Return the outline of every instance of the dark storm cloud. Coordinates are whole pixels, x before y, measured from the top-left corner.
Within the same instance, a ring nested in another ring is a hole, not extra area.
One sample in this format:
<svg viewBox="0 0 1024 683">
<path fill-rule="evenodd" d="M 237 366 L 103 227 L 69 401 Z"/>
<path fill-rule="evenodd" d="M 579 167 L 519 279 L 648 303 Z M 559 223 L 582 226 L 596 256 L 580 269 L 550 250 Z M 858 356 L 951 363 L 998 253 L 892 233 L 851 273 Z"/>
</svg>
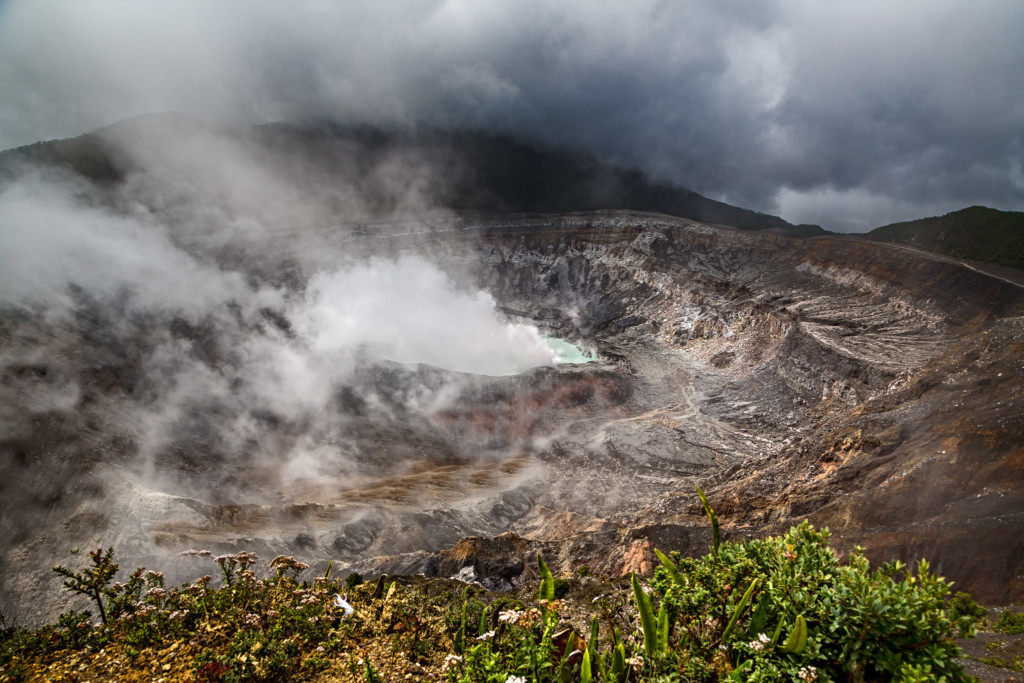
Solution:
<svg viewBox="0 0 1024 683">
<path fill-rule="evenodd" d="M 1008 1 L 905 0 L 901 2 L 737 2 L 431 1 L 404 0 L 384 3 L 231 1 L 16 0 L 0 8 L 0 147 L 80 133 L 135 114 L 166 109 L 257 121 L 324 116 L 355 122 L 472 125 L 528 134 L 553 143 L 574 145 L 730 202 L 840 229 L 858 229 L 981 203 L 1005 209 L 1024 209 L 1024 95 L 1019 74 L 1024 73 L 1024 4 Z"/>
</svg>

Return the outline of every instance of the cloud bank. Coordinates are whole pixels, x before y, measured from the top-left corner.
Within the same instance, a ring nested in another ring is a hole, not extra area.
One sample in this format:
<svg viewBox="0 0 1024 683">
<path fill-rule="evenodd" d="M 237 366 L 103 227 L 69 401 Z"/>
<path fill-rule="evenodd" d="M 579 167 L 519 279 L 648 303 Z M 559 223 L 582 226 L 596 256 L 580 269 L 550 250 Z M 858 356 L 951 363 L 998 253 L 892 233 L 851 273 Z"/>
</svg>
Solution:
<svg viewBox="0 0 1024 683">
<path fill-rule="evenodd" d="M 1004 209 L 1024 210 L 1024 91 L 1018 85 L 1024 66 L 1024 4 L 986 0 L 967 6 L 954 0 L 712 2 L 708 1 L 612 3 L 528 1 L 400 0 L 384 3 L 166 0 L 138 3 L 125 0 L 9 0 L 0 11 L 0 148 L 78 134 L 136 114 L 175 109 L 220 119 L 260 121 L 328 117 L 346 122 L 475 126 L 533 136 L 547 142 L 572 145 L 741 206 L 848 230 L 982 203 Z"/>
</svg>

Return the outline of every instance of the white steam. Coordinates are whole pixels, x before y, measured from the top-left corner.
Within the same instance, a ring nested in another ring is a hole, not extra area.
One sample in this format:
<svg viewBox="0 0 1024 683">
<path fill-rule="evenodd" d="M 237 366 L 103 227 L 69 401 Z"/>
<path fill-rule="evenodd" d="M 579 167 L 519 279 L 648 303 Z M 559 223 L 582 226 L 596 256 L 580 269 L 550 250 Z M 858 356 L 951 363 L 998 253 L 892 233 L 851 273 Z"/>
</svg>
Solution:
<svg viewBox="0 0 1024 683">
<path fill-rule="evenodd" d="M 419 256 L 369 260 L 335 268 L 322 268 L 286 285 L 270 284 L 246 271 L 247 262 L 220 262 L 190 239 L 181 247 L 174 236 L 198 234 L 205 225 L 161 222 L 159 212 L 119 212 L 82 201 L 79 185 L 28 176 L 0 192 L 0 308 L 19 309 L 64 322 L 64 329 L 86 335 L 107 334 L 143 373 L 139 393 L 129 392 L 111 412 L 118 428 L 133 435 L 144 471 L 152 473 L 163 454 L 185 435 L 201 434 L 196 450 L 230 457 L 255 455 L 278 470 L 278 480 L 294 479 L 295 471 L 344 473 L 352 470 L 345 419 L 333 404 L 339 391 L 366 360 L 429 365 L 466 373 L 502 376 L 558 362 L 560 356 L 533 326 L 505 321 L 488 293 L 464 288 L 436 265 Z M 403 405 L 426 418 L 453 397 L 451 387 L 412 387 Z M 49 359 L 69 381 L 59 389 L 66 396 L 80 396 L 75 379 L 89 362 L 78 351 Z M 286 421 L 292 430 L 290 438 L 272 436 L 261 414 Z M 9 349 L 3 363 L 33 363 L 40 351 L 26 347 L 25 354 Z M 393 408 L 364 386 L 362 401 L 385 414 Z M 24 408 L 57 405 L 43 394 L 18 400 Z M 322 253 L 313 259 L 296 258 L 303 264 L 341 262 Z M 82 353 L 101 356 L 109 352 L 102 346 Z M 290 254 L 262 255 L 263 260 L 283 259 Z M 91 307 L 85 323 L 79 321 L 83 306 Z M 213 221 L 205 229 L 215 232 L 222 227 Z M 227 243 L 211 234 L 213 243 Z"/>
<path fill-rule="evenodd" d="M 194 318 L 232 301 L 260 306 L 274 305 L 280 300 L 273 292 L 248 286 L 238 272 L 226 272 L 202 263 L 173 245 L 160 226 L 117 215 L 78 203 L 67 189 L 38 181 L 17 183 L 0 193 L 0 304 L 68 307 L 68 286 L 74 285 L 101 301 L 129 294 L 136 310 L 169 312 Z"/>
<path fill-rule="evenodd" d="M 133 311 L 196 320 L 208 315 L 222 316 L 228 302 L 241 307 L 247 314 L 265 307 L 282 308 L 299 333 L 299 340 L 274 350 L 274 373 L 311 383 L 308 374 L 323 375 L 323 362 L 358 351 L 379 358 L 410 364 L 425 363 L 457 371 L 490 375 L 515 374 L 531 367 L 554 364 L 556 353 L 533 326 L 509 323 L 496 311 L 494 299 L 486 292 L 461 290 L 447 274 L 424 258 L 407 256 L 394 260 L 375 259 L 342 269 L 314 273 L 302 294 L 253 283 L 241 272 L 220 267 L 180 248 L 172 240 L 170 230 L 154 220 L 122 215 L 81 203 L 73 195 L 73 189 L 36 179 L 15 184 L 0 192 L 0 305 L 69 308 L 68 286 L 75 286 L 101 302 L 124 297 Z M 283 340 L 265 336 L 248 342 L 254 360 L 266 361 L 267 345 L 280 346 Z M 308 396 L 308 386 L 295 393 Z"/>
<path fill-rule="evenodd" d="M 446 274 L 430 263 L 418 257 L 403 257 L 396 261 L 375 260 L 343 271 L 317 274 L 309 283 L 306 304 L 297 319 L 298 327 L 319 354 L 331 354 L 359 347 L 366 347 L 373 355 L 402 363 L 425 363 L 456 371 L 489 375 L 514 374 L 535 366 L 555 364 L 556 354 L 534 326 L 507 323 L 496 312 L 494 299 L 488 293 L 460 291 Z"/>
</svg>

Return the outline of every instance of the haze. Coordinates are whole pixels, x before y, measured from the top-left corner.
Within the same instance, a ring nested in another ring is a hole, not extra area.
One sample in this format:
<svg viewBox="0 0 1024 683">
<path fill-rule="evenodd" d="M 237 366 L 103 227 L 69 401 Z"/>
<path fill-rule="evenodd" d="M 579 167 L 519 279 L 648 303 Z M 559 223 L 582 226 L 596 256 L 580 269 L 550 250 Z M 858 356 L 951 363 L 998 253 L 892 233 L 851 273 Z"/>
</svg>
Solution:
<svg viewBox="0 0 1024 683">
<path fill-rule="evenodd" d="M 1024 210 L 1024 90 L 1019 86 L 1024 67 L 1024 4 L 1002 0 L 983 0 L 969 5 L 951 0 L 815 2 L 638 2 L 634 3 L 401 1 L 376 4 L 301 0 L 284 4 L 258 1 L 9 0 L 0 9 L 0 148 L 80 134 L 137 114 L 170 110 L 222 120 L 264 121 L 319 119 L 394 125 L 462 125 L 499 130 L 588 150 L 600 158 L 631 166 L 729 203 L 840 231 L 864 231 L 880 225 L 980 204 L 1006 210 Z"/>
</svg>

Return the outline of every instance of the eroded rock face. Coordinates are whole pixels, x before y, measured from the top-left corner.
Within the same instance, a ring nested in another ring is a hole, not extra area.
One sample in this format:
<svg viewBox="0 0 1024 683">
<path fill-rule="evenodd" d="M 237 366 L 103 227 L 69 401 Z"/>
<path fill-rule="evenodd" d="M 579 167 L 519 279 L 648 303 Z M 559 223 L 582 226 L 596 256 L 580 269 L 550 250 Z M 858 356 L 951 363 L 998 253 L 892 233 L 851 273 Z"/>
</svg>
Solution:
<svg viewBox="0 0 1024 683">
<path fill-rule="evenodd" d="M 1021 474 L 1023 424 L 1021 287 L 945 260 L 887 250 L 841 237 L 796 241 L 765 235 L 750 235 L 658 218 L 620 216 L 548 218 L 484 232 L 479 244 L 488 264 L 479 277 L 508 307 L 541 320 L 553 310 L 573 311 L 557 328 L 561 334 L 599 340 L 599 348 L 646 386 L 638 392 L 647 402 L 628 419 L 606 420 L 588 431 L 598 436 L 585 445 L 563 437 L 558 452 L 570 454 L 571 470 L 552 460 L 552 470 L 571 472 L 586 490 L 606 491 L 588 480 L 614 481 L 624 500 L 599 510 L 565 492 L 554 507 L 593 515 L 615 530 L 633 529 L 641 540 L 607 536 L 611 531 L 594 529 L 545 545 L 543 535 L 535 535 L 529 552 L 543 551 L 567 572 L 582 563 L 609 573 L 645 568 L 644 553 L 651 545 L 700 553 L 706 548 L 699 507 L 689 481 L 701 482 L 731 534 L 775 533 L 804 518 L 830 528 L 841 551 L 861 544 L 873 560 L 928 558 L 936 569 L 988 602 L 1018 600 L 1024 587 Z M 652 540 L 644 522 L 676 530 Z M 592 475 L 590 462 L 605 475 Z"/>
<path fill-rule="evenodd" d="M 706 489 L 729 536 L 775 533 L 804 518 L 830 527 L 840 550 L 863 544 L 872 560 L 929 558 L 934 567 L 985 602 L 1024 598 L 1024 288 L 949 261 L 837 236 L 800 240 L 641 214 L 599 214 L 466 220 L 429 232 L 377 226 L 388 239 L 347 239 L 347 251 L 427 254 L 470 284 L 488 291 L 506 315 L 595 348 L 600 360 L 585 365 L 539 368 L 511 377 L 482 377 L 376 361 L 359 366 L 322 409 L 339 427 L 328 430 L 316 419 L 263 413 L 245 419 L 252 441 L 246 448 L 220 442 L 206 426 L 212 420 L 238 420 L 221 405 L 196 406 L 193 420 L 166 444 L 142 474 L 135 463 L 140 436 L 117 421 L 115 408 L 146 400 L 149 387 L 140 349 L 158 334 L 187 338 L 206 368 L 229 368 L 234 358 L 216 330 L 193 322 L 168 331 L 139 325 L 103 337 L 104 322 L 55 330 L 30 317 L 4 319 L 4 343 L 9 349 L 36 334 L 38 365 L 6 364 L 5 385 L 20 406 L 73 380 L 80 394 L 44 411 L 8 408 L 14 429 L 5 443 L 12 514 L 5 516 L 4 592 L 20 609 L 57 589 L 44 570 L 65 547 L 114 544 L 127 565 L 165 563 L 187 548 L 254 550 L 267 558 L 283 553 L 366 573 L 460 575 L 500 588 L 529 576 L 538 550 L 561 572 L 583 565 L 613 575 L 651 570 L 653 548 L 701 554 L 710 540 L 692 484 Z M 316 479 L 281 479 L 265 458 L 237 456 L 282 449 L 302 438 L 345 454 L 335 469 Z M 300 284 L 316 261 L 283 249 L 279 266 Z M 238 325 L 259 326 L 259 334 L 285 334 L 293 323 L 279 311 Z M 175 570 L 185 578 L 212 570 L 182 559 Z M 278 266 L 263 260 L 257 270 L 272 274 Z"/>
</svg>

